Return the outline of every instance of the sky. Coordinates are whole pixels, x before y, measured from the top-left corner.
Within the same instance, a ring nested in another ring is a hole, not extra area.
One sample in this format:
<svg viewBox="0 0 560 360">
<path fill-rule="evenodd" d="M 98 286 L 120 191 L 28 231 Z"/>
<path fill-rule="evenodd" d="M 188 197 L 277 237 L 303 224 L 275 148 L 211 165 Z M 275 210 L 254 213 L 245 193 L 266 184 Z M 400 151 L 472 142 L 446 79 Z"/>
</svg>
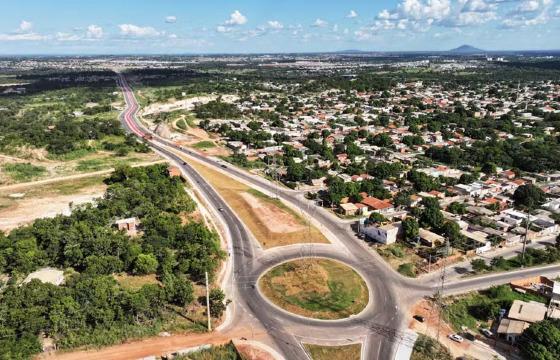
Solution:
<svg viewBox="0 0 560 360">
<path fill-rule="evenodd" d="M 447 50 L 465 44 L 488 50 L 541 50 L 560 49 L 560 0 L 203 0 L 0 0 L 0 54 L 174 54 L 197 53 L 271 53 L 335 51 L 355 49 L 369 51 L 414 51 Z"/>
</svg>

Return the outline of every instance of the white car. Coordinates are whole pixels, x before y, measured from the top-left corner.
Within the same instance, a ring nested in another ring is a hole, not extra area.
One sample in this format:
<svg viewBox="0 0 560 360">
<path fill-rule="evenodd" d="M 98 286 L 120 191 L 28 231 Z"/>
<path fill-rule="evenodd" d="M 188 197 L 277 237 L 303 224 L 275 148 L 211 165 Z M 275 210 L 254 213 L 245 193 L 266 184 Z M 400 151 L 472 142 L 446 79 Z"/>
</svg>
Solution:
<svg viewBox="0 0 560 360">
<path fill-rule="evenodd" d="M 481 329 L 480 332 L 487 337 L 490 338 L 494 335 L 493 334 L 489 329 Z"/>
<path fill-rule="evenodd" d="M 453 334 L 449 335 L 449 337 L 450 339 L 459 343 L 462 343 L 464 341 L 463 337 L 459 336 L 461 335 L 456 334 Z"/>
</svg>

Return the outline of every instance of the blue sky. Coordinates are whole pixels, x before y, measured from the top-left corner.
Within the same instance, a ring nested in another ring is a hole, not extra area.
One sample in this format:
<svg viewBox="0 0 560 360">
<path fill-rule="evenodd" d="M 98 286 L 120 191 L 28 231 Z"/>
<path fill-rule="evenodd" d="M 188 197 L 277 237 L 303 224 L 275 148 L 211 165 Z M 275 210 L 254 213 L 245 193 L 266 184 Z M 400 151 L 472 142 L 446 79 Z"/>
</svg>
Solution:
<svg viewBox="0 0 560 360">
<path fill-rule="evenodd" d="M 222 53 L 331 51 L 353 49 L 384 51 L 446 50 L 466 43 L 483 49 L 502 50 L 560 49 L 560 0 L 273 0 L 210 0 L 204 1 L 182 0 L 98 0 L 91 1 L 64 0 L 0 0 L 0 54 L 118 54 L 143 53 Z"/>
</svg>

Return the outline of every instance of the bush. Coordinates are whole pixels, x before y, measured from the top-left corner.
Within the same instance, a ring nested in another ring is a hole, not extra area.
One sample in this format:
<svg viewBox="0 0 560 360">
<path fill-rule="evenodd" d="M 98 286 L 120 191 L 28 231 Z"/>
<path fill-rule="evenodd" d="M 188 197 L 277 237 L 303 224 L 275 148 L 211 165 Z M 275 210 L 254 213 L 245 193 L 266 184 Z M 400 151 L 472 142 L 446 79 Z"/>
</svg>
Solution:
<svg viewBox="0 0 560 360">
<path fill-rule="evenodd" d="M 36 166 L 29 163 L 16 163 L 12 164 L 7 164 L 3 166 L 3 170 L 15 181 L 19 182 L 32 180 L 46 173 L 46 168 L 42 166 Z"/>
<path fill-rule="evenodd" d="M 405 276 L 410 277 L 416 277 L 416 270 L 414 264 L 410 263 L 400 264 L 397 270 L 399 273 Z"/>
<path fill-rule="evenodd" d="M 137 274 L 143 275 L 147 274 L 156 273 L 158 266 L 158 262 L 156 258 L 153 254 L 139 254 L 135 262 L 134 271 Z"/>
<path fill-rule="evenodd" d="M 445 346 L 444 346 L 436 340 L 422 334 L 420 334 L 416 341 L 414 345 L 413 352 L 410 359 L 413 360 L 452 360 L 453 356 L 449 352 Z"/>
</svg>

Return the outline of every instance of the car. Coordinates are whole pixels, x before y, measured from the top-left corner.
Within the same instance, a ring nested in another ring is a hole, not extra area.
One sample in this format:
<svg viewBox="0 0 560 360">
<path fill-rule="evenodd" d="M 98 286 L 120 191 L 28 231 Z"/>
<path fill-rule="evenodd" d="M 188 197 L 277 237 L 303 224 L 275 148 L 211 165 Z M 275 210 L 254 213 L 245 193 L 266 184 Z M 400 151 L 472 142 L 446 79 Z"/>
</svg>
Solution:
<svg viewBox="0 0 560 360">
<path fill-rule="evenodd" d="M 187 165 L 187 163 L 185 162 L 183 162 L 183 165 Z"/>
<path fill-rule="evenodd" d="M 220 166 L 223 168 L 227 168 L 227 166 L 223 164 Z"/>
<path fill-rule="evenodd" d="M 449 339 L 450 339 L 459 343 L 462 343 L 464 341 L 463 337 L 459 336 L 461 335 L 455 334 L 451 334 L 449 335 Z"/>
<path fill-rule="evenodd" d="M 224 208 L 221 207 L 217 209 L 220 211 L 221 212 L 225 211 L 224 210 Z"/>
<path fill-rule="evenodd" d="M 494 335 L 493 334 L 489 329 L 486 329 L 484 328 L 479 331 L 485 336 L 489 338 L 490 338 Z"/>
<path fill-rule="evenodd" d="M 425 321 L 424 317 L 420 315 L 414 315 L 413 318 L 418 321 L 422 323 Z"/>
</svg>

